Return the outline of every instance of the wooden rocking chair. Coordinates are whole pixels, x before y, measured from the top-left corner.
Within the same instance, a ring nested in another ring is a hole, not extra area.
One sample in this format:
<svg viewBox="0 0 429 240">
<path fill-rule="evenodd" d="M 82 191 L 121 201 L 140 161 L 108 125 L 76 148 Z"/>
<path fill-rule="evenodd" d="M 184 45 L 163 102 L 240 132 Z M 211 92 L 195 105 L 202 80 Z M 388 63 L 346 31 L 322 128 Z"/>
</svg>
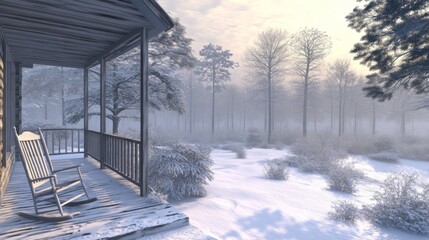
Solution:
<svg viewBox="0 0 429 240">
<path fill-rule="evenodd" d="M 75 206 L 95 201 L 98 198 L 90 198 L 83 182 L 82 175 L 80 169 L 80 165 L 65 168 L 58 170 L 54 170 L 51 161 L 42 133 L 39 128 L 39 135 L 29 132 L 24 132 L 19 136 L 15 128 L 15 134 L 21 155 L 22 161 L 31 191 L 35 210 L 35 214 L 30 213 L 20 212 L 17 214 L 23 217 L 35 220 L 52 221 L 61 221 L 70 219 L 78 213 L 66 213 L 62 210 L 64 205 Z M 77 174 L 72 179 L 62 183 L 58 182 L 57 174 L 69 170 L 75 170 Z M 86 199 L 79 201 L 77 200 L 86 195 Z M 62 200 L 63 197 L 67 199 Z"/>
</svg>

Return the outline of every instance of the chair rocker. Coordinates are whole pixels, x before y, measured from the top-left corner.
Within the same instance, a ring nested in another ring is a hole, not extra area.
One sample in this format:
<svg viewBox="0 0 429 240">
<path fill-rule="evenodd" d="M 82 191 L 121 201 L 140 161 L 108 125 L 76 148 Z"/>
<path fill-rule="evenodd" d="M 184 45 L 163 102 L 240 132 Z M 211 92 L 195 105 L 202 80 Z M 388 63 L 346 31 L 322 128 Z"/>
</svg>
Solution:
<svg viewBox="0 0 429 240">
<path fill-rule="evenodd" d="M 80 165 L 64 168 L 65 169 L 54 170 L 41 130 L 39 128 L 39 135 L 29 132 L 24 132 L 19 136 L 15 128 L 16 139 L 21 155 L 21 157 L 32 195 L 35 210 L 35 214 L 23 212 L 19 212 L 18 215 L 30 219 L 48 221 L 61 221 L 70 219 L 79 212 L 71 213 L 65 213 L 62 206 L 74 206 L 92 202 L 98 198 L 90 198 L 83 182 L 82 175 L 80 169 Z M 73 170 L 77 173 L 71 180 L 59 183 L 57 176 L 61 173 Z M 78 200 L 85 196 L 85 200 Z"/>
</svg>

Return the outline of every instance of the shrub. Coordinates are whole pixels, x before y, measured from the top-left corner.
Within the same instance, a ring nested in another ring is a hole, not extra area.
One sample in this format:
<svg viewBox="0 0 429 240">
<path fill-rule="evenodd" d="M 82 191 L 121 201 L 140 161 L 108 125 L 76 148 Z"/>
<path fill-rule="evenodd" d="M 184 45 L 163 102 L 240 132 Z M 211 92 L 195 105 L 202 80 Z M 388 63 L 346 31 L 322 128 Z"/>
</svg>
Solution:
<svg viewBox="0 0 429 240">
<path fill-rule="evenodd" d="M 368 157 L 374 160 L 376 160 L 386 162 L 394 163 L 398 161 L 399 159 L 398 155 L 396 153 L 390 152 L 379 152 L 377 153 L 369 154 Z"/>
<path fill-rule="evenodd" d="M 171 199 L 181 199 L 185 197 L 198 196 L 206 196 L 206 191 L 204 186 L 213 179 L 213 173 L 209 168 L 214 164 L 210 156 L 210 148 L 199 145 L 193 145 L 175 144 L 168 148 L 158 148 L 153 154 L 149 163 L 149 183 L 156 191 L 167 195 Z"/>
<path fill-rule="evenodd" d="M 258 129 L 254 128 L 252 128 L 248 130 L 248 132 L 246 140 L 246 145 L 249 147 L 255 147 L 261 144 L 262 142 L 262 140 Z"/>
<path fill-rule="evenodd" d="M 395 144 L 392 138 L 388 136 L 380 136 L 375 139 L 374 144 L 376 152 L 393 151 L 395 150 Z"/>
<path fill-rule="evenodd" d="M 356 154 L 363 155 L 377 152 L 376 147 L 375 147 L 373 138 L 365 137 L 360 137 L 358 138 L 350 138 L 346 141 L 347 145 L 346 150 L 351 154 Z"/>
<path fill-rule="evenodd" d="M 236 157 L 240 159 L 245 159 L 247 154 L 246 155 L 246 150 L 243 145 L 239 144 L 234 144 L 232 148 L 232 151 L 236 153 Z"/>
<path fill-rule="evenodd" d="M 167 202 L 167 198 L 168 198 L 166 194 L 164 194 L 157 192 L 153 190 L 148 194 L 147 198 L 151 200 L 152 202 L 162 204 L 166 204 Z"/>
<path fill-rule="evenodd" d="M 378 224 L 401 229 L 407 231 L 416 233 L 427 234 L 429 233 L 429 196 L 428 185 L 422 185 L 418 179 L 419 177 L 417 173 L 406 173 L 403 172 L 389 175 L 382 185 L 380 191 L 376 192 L 373 198 L 375 203 L 369 206 L 365 206 L 365 213 L 369 219 Z"/>
<path fill-rule="evenodd" d="M 346 152 L 338 147 L 340 145 L 333 140 L 327 139 L 322 139 L 317 137 L 315 138 L 304 138 L 300 140 L 292 146 L 292 150 L 296 155 L 300 156 L 298 164 L 301 170 L 307 172 L 315 172 L 326 173 L 334 165 L 338 162 L 338 160 L 347 156 Z"/>
<path fill-rule="evenodd" d="M 330 189 L 347 193 L 351 193 L 355 192 L 355 187 L 359 179 L 363 178 L 363 174 L 354 168 L 354 166 L 350 163 L 341 162 L 337 165 L 333 166 L 328 173 L 328 184 Z"/>
<path fill-rule="evenodd" d="M 289 173 L 287 169 L 287 162 L 281 159 L 274 159 L 272 160 L 268 160 L 265 164 L 264 166 L 266 175 L 269 179 L 278 180 L 287 180 L 288 178 Z"/>
<path fill-rule="evenodd" d="M 330 217 L 336 220 L 348 223 L 355 223 L 355 222 L 359 217 L 359 209 L 354 203 L 346 201 L 338 201 L 333 204 L 332 209 L 333 207 L 333 211 L 329 213 Z"/>
</svg>

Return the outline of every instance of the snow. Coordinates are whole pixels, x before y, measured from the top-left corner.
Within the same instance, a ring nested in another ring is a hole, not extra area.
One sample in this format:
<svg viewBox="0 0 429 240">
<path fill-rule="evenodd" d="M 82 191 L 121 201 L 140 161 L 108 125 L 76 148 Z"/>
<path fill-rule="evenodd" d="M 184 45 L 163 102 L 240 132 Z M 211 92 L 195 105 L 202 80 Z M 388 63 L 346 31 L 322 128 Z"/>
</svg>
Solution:
<svg viewBox="0 0 429 240">
<path fill-rule="evenodd" d="M 173 203 L 189 216 L 192 224 L 206 234 L 219 239 L 352 239 L 408 239 L 413 240 L 428 239 L 428 236 L 417 235 L 390 228 L 375 225 L 366 220 L 361 219 L 354 225 L 337 222 L 329 218 L 328 213 L 331 209 L 332 202 L 339 200 L 354 200 L 358 205 L 369 202 L 379 183 L 384 180 L 388 172 L 405 170 L 410 171 L 418 171 L 425 180 L 429 180 L 429 163 L 410 160 L 400 160 L 398 164 L 378 162 L 362 156 L 350 156 L 349 161 L 356 162 L 356 167 L 365 172 L 368 179 L 358 185 L 358 191 L 351 195 L 332 191 L 328 189 L 325 179 L 322 175 L 302 173 L 291 167 L 289 180 L 285 181 L 270 180 L 265 177 L 263 165 L 264 161 L 285 156 L 291 154 L 289 150 L 258 149 L 254 148 L 248 150 L 246 159 L 237 159 L 235 153 L 228 151 L 215 149 L 211 154 L 215 164 L 212 169 L 216 177 L 206 188 L 208 193 L 207 197 L 190 199 Z"/>
</svg>

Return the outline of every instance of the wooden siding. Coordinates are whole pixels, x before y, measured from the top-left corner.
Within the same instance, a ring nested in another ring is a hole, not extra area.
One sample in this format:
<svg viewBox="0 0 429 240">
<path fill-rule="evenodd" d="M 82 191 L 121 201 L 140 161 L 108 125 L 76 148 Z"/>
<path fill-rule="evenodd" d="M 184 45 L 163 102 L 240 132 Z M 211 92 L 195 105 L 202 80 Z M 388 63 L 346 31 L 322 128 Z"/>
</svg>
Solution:
<svg viewBox="0 0 429 240">
<path fill-rule="evenodd" d="M 76 164 L 84 163 L 82 169 L 84 180 L 90 195 L 98 197 L 97 201 L 89 204 L 73 207 L 65 207 L 65 211 L 73 212 L 80 211 L 79 215 L 70 220 L 58 223 L 51 223 L 27 220 L 16 215 L 18 211 L 34 212 L 29 186 L 26 181 L 25 174 L 21 164 L 17 162 L 1 209 L 0 222 L 0 239 L 103 239 L 107 238 L 122 239 L 134 239 L 162 231 L 189 225 L 189 218 L 177 211 L 172 205 L 155 203 L 138 195 L 138 188 L 107 169 L 103 170 L 97 169 L 95 160 L 78 159 L 69 160 L 53 160 L 54 168 L 65 167 Z"/>
<path fill-rule="evenodd" d="M 6 161 L 6 166 L 4 166 L 0 167 L 0 207 L 1 207 L 6 190 L 6 189 L 8 185 L 15 161 L 15 155 L 13 152 L 12 154 L 8 154 Z"/>
</svg>

